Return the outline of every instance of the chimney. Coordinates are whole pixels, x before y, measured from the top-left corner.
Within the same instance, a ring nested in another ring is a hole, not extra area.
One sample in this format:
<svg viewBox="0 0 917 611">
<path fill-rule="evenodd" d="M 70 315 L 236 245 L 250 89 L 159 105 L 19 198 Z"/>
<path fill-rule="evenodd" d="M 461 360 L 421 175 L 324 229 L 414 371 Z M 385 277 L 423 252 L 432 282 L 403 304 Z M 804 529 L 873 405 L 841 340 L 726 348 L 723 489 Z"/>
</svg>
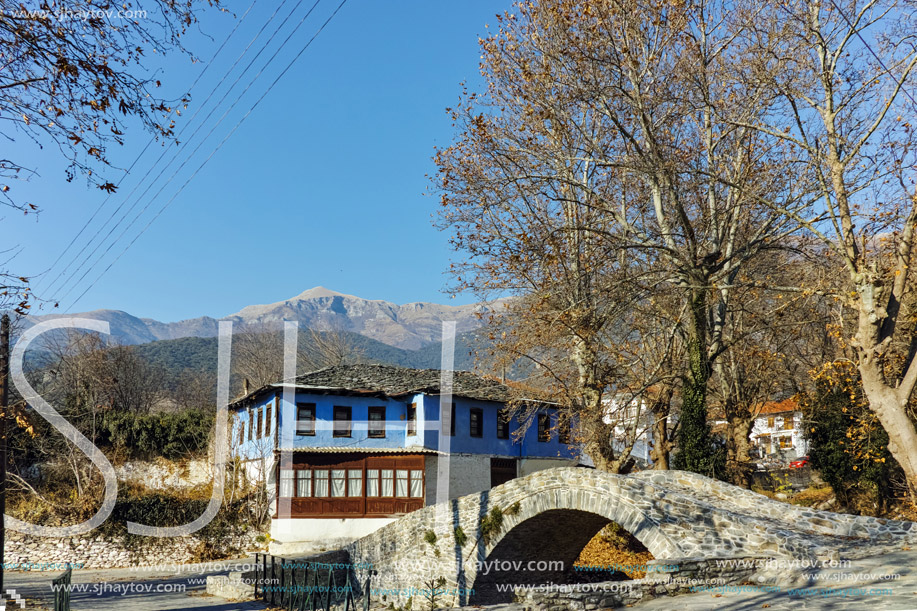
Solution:
<svg viewBox="0 0 917 611">
<path fill-rule="evenodd" d="M 250 382 L 248 378 L 244 378 L 243 381 L 243 396 L 247 396 L 249 394 L 250 390 Z"/>
</svg>

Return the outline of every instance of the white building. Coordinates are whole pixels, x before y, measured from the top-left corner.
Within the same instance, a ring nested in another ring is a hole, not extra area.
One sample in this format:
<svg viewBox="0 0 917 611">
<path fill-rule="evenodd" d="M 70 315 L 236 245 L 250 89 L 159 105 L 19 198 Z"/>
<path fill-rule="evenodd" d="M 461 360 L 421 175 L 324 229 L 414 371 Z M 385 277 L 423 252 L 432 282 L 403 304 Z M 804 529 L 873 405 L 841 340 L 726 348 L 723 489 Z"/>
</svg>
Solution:
<svg viewBox="0 0 917 611">
<path fill-rule="evenodd" d="M 613 447 L 616 452 L 622 452 L 628 440 L 636 433 L 636 439 L 631 451 L 631 456 L 637 460 L 641 467 L 652 465 L 651 452 L 653 441 L 653 415 L 644 396 L 634 396 L 628 393 L 620 393 L 603 399 L 606 409 L 603 421 L 607 424 L 615 424 L 613 435 Z M 636 425 L 636 431 L 632 428 Z"/>
<path fill-rule="evenodd" d="M 764 404 L 756 418 L 750 437 L 754 446 L 758 448 L 761 456 L 765 457 L 775 455 L 783 459 L 792 460 L 806 456 L 808 452 L 807 442 L 803 433 L 803 415 L 795 399 L 791 398 L 780 401 L 772 401 Z"/>
</svg>

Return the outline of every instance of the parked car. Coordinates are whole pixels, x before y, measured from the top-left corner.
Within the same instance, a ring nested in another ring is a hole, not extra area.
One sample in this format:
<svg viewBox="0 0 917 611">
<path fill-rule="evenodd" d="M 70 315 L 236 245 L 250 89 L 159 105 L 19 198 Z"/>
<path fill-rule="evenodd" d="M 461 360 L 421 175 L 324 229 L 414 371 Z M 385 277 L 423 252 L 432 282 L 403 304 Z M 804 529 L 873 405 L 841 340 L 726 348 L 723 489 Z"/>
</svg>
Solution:
<svg viewBox="0 0 917 611">
<path fill-rule="evenodd" d="M 805 467 L 809 462 L 809 456 L 806 456 L 789 463 L 789 468 L 794 469 Z"/>
</svg>

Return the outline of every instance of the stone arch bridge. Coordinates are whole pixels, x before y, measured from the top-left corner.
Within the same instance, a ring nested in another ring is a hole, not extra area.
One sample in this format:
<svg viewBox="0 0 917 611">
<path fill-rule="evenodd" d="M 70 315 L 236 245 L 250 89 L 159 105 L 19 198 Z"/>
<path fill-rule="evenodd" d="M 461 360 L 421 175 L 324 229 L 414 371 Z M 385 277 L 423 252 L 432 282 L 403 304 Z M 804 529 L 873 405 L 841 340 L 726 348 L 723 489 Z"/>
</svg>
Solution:
<svg viewBox="0 0 917 611">
<path fill-rule="evenodd" d="M 817 511 L 776 501 L 750 491 L 685 471 L 647 471 L 625 476 L 583 468 L 557 468 L 540 471 L 482 492 L 418 510 L 346 547 L 351 563 L 372 564 L 380 575 L 376 582 L 391 594 L 388 600 L 406 600 L 412 588 L 422 588 L 442 577 L 458 605 L 494 600 L 495 583 L 562 583 L 585 544 L 607 523 L 617 522 L 647 547 L 657 561 L 721 557 L 755 556 L 791 559 L 798 565 L 862 556 L 917 541 L 917 523 L 895 521 Z"/>
</svg>

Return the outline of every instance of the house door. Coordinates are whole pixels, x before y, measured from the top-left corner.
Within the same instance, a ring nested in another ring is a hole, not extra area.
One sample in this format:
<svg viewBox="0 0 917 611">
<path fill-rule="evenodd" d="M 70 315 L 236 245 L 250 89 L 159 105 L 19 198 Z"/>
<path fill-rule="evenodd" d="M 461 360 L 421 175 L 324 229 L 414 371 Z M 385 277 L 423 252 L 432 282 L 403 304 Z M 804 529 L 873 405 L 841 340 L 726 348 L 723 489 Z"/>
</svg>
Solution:
<svg viewBox="0 0 917 611">
<path fill-rule="evenodd" d="M 491 458 L 491 488 L 507 482 L 517 477 L 517 459 L 495 458 Z"/>
</svg>

